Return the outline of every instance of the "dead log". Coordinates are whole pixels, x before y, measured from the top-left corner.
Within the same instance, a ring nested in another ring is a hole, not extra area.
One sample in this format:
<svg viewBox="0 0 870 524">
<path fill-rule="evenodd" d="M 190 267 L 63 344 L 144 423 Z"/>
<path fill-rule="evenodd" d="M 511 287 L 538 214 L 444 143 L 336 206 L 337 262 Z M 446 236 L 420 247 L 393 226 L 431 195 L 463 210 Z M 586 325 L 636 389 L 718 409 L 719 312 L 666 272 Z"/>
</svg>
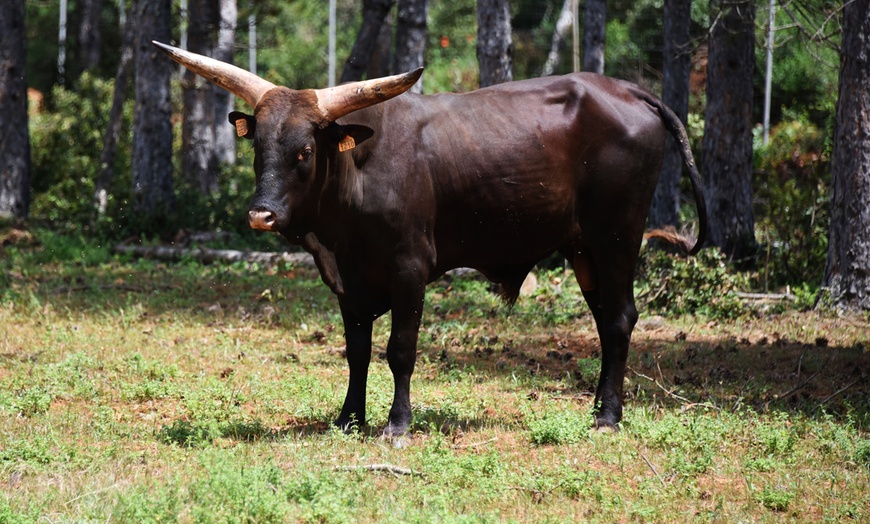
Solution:
<svg viewBox="0 0 870 524">
<path fill-rule="evenodd" d="M 185 248 L 161 245 L 149 246 L 116 245 L 112 250 L 116 253 L 129 254 L 139 257 L 162 260 L 177 261 L 184 259 L 192 259 L 207 263 L 216 261 L 257 263 L 267 266 L 275 266 L 281 263 L 308 266 L 314 266 L 313 258 L 307 253 L 241 251 L 237 250 L 213 249 L 201 247 L 193 248 Z"/>
</svg>

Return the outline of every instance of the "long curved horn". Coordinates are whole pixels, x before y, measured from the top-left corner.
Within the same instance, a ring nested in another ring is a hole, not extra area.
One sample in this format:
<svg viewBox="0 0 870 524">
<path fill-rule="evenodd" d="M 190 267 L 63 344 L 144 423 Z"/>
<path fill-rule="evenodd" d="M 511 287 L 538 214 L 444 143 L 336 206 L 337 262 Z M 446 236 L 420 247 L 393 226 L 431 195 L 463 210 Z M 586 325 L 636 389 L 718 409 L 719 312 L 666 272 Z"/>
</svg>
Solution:
<svg viewBox="0 0 870 524">
<path fill-rule="evenodd" d="M 248 71 L 227 63 L 161 43 L 156 41 L 151 42 L 172 59 L 198 75 L 245 100 L 252 108 L 256 108 L 257 104 L 264 94 L 277 86 Z"/>
<path fill-rule="evenodd" d="M 387 100 L 405 92 L 412 87 L 422 74 L 424 68 L 419 68 L 414 71 L 398 75 L 344 84 L 328 88 L 314 90 L 317 97 L 319 107 L 324 117 L 331 121 L 335 120 L 349 113 Z"/>
</svg>

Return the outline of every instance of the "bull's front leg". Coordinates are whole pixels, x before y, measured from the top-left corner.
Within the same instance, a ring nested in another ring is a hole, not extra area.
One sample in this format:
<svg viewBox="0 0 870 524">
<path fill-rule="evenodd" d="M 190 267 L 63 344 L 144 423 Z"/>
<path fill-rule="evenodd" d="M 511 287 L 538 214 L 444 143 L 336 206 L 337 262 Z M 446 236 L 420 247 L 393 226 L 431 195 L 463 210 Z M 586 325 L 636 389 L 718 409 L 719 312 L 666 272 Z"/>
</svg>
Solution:
<svg viewBox="0 0 870 524">
<path fill-rule="evenodd" d="M 392 328 L 387 348 L 387 360 L 394 379 L 394 397 L 387 425 L 383 432 L 384 438 L 396 438 L 406 434 L 412 421 L 412 414 L 410 398 L 410 383 L 416 360 L 417 343 L 425 295 L 425 280 L 414 274 L 398 275 L 394 280 L 391 291 Z"/>
<path fill-rule="evenodd" d="M 345 330 L 346 348 L 346 357 L 349 367 L 349 381 L 345 400 L 341 411 L 334 424 L 345 431 L 350 431 L 354 425 L 361 427 L 365 424 L 366 412 L 366 392 L 367 376 L 371 356 L 373 319 L 369 318 L 361 318 L 357 315 L 351 313 L 343 306 L 342 313 Z"/>
</svg>

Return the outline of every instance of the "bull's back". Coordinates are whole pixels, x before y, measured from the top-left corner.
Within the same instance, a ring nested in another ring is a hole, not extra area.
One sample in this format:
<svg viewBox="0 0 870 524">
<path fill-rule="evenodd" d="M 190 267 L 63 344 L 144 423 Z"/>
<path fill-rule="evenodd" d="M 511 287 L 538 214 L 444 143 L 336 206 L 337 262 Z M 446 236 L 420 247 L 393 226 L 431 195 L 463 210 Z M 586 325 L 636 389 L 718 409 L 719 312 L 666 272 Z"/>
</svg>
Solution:
<svg viewBox="0 0 870 524">
<path fill-rule="evenodd" d="M 570 243 L 582 233 L 585 211 L 626 201 L 648 201 L 659 171 L 649 174 L 652 180 L 636 180 L 641 165 L 660 154 L 664 132 L 656 111 L 632 95 L 628 84 L 596 75 L 578 74 L 508 83 L 468 93 L 423 96 L 406 94 L 382 105 L 380 147 L 399 152 L 403 165 L 384 166 L 396 176 L 406 177 L 409 191 L 426 191 L 415 200 L 430 199 L 433 206 L 419 206 L 419 211 L 430 213 L 438 268 L 533 263 L 551 252 Z M 626 187 L 634 187 L 632 194 L 619 194 Z"/>
</svg>

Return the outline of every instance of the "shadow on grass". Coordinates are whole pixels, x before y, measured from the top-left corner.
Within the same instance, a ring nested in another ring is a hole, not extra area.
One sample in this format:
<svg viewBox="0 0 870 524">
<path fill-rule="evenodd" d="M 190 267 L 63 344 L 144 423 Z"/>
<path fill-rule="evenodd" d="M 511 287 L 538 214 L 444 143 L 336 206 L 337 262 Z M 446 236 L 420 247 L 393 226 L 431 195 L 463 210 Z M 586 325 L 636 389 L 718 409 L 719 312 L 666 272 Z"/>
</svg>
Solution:
<svg viewBox="0 0 870 524">
<path fill-rule="evenodd" d="M 627 402 L 673 405 L 684 408 L 705 404 L 719 410 L 778 410 L 815 417 L 827 415 L 870 431 L 870 352 L 858 342 L 853 346 L 830 345 L 823 337 L 810 342 L 786 339 L 774 332 L 748 340 L 737 323 L 731 329 L 738 333 L 687 337 L 665 323 L 651 332 L 636 330 L 629 357 Z M 204 265 L 121 261 L 99 266 L 68 264 L 40 266 L 23 272 L 11 266 L 3 269 L 0 280 L 9 286 L 0 295 L 41 315 L 42 304 L 51 304 L 56 311 L 69 310 L 90 313 L 139 311 L 142 317 L 183 313 L 206 326 L 216 322 L 251 322 L 279 326 L 288 318 L 303 319 L 311 324 L 336 322 L 338 312 L 334 297 L 311 268 L 285 268 L 276 274 L 222 264 Z M 473 293 L 455 293 L 464 297 L 458 302 L 442 302 L 437 310 L 430 305 L 423 326 L 445 326 L 454 321 L 456 328 L 430 329 L 431 340 L 421 333 L 420 351 L 434 362 L 448 360 L 447 372 L 473 367 L 478 374 L 493 377 L 535 376 L 555 395 L 586 394 L 593 389 L 600 349 L 591 319 L 582 304 L 568 305 L 565 300 L 551 305 L 561 317 L 548 325 L 538 323 L 541 309 L 517 307 L 511 316 L 502 315 L 497 307 L 486 318 L 471 314 L 483 306 Z M 254 421 L 213 427 L 178 421 L 160 430 L 160 439 L 184 446 L 219 438 L 258 440 L 281 438 L 292 432 L 306 434 L 328 431 L 329 424 L 322 421 L 303 421 L 288 428 L 269 429 Z M 486 420 L 469 421 L 443 410 L 422 411 L 414 423 L 415 430 L 473 427 L 487 424 Z M 435 343 L 435 336 L 457 337 L 456 343 Z M 865 347 L 870 340 L 866 334 L 861 339 Z M 277 324 L 272 315 L 284 318 Z M 825 322 L 813 317 L 808 322 Z"/>
<path fill-rule="evenodd" d="M 625 391 L 627 403 L 660 405 L 682 409 L 703 408 L 738 412 L 747 408 L 759 412 L 779 411 L 813 417 L 831 417 L 835 420 L 854 424 L 861 430 L 870 431 L 870 352 L 860 343 L 849 347 L 830 346 L 823 337 L 810 344 L 786 339 L 775 333 L 755 340 L 729 335 L 694 339 L 676 330 L 665 330 L 659 334 L 641 334 L 633 340 L 629 358 Z M 499 349 L 453 349 L 446 356 L 432 349 L 432 358 L 449 359 L 451 369 L 469 368 L 495 376 L 515 376 L 522 374 L 548 378 L 550 386 L 540 393 L 561 397 L 593 394 L 600 364 L 598 339 L 585 334 L 574 334 L 567 327 L 558 329 L 559 334 L 546 337 L 531 335 L 514 339 Z"/>
<path fill-rule="evenodd" d="M 157 440 L 163 443 L 175 445 L 182 447 L 201 447 L 211 445 L 225 441 L 231 441 L 251 443 L 261 441 L 281 441 L 292 436 L 305 436 L 325 434 L 331 430 L 331 424 L 315 420 L 294 419 L 284 426 L 276 428 L 265 425 L 258 419 L 253 420 L 218 422 L 213 421 L 195 422 L 179 419 L 159 429 L 156 436 Z"/>
</svg>

